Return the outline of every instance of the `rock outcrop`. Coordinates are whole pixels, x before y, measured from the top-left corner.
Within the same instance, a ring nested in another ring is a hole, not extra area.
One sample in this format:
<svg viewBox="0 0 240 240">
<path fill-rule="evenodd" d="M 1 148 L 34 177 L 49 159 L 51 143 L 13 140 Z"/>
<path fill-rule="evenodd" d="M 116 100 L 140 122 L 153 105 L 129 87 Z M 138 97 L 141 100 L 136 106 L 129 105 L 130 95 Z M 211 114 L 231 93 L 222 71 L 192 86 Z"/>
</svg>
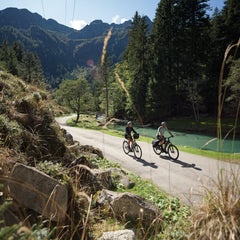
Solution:
<svg viewBox="0 0 240 240">
<path fill-rule="evenodd" d="M 158 219 L 162 219 L 163 217 L 160 211 L 154 204 L 147 200 L 135 194 L 129 193 L 118 193 L 107 190 L 102 190 L 98 198 L 98 203 L 105 206 L 107 205 L 112 209 L 114 214 L 120 219 L 125 218 L 130 221 L 132 222 L 136 222 L 140 220 L 146 225 L 150 225 L 154 220 Z"/>
<path fill-rule="evenodd" d="M 26 166 L 21 164 L 16 164 L 13 169 L 10 175 L 8 183 L 10 196 L 16 201 L 28 208 L 32 209 L 45 217 L 49 218 L 54 221 L 63 221 L 67 210 L 68 196 L 68 190 L 66 186 L 53 178 L 41 172 L 35 168 Z"/>
</svg>

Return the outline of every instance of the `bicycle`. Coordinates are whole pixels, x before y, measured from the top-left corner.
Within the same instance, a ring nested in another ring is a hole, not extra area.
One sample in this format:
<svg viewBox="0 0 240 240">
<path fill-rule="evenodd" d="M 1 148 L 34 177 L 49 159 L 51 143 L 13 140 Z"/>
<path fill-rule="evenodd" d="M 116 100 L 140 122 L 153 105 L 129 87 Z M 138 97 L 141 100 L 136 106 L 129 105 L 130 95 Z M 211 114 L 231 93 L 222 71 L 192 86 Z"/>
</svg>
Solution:
<svg viewBox="0 0 240 240">
<path fill-rule="evenodd" d="M 140 138 L 139 137 L 139 134 L 135 134 L 134 133 L 133 138 L 132 148 L 131 149 L 129 148 L 128 143 L 128 142 L 125 138 L 123 142 L 123 143 L 122 147 L 123 145 L 123 150 L 125 154 L 129 154 L 130 151 L 132 149 L 133 153 L 134 151 L 134 155 L 137 159 L 141 159 L 142 155 L 142 151 L 141 147 L 137 144 L 136 139 Z"/>
<path fill-rule="evenodd" d="M 165 143 L 163 143 L 160 147 L 159 144 L 160 140 L 154 140 L 152 141 L 152 145 L 154 152 L 158 155 L 162 154 L 160 153 L 164 153 L 168 154 L 171 159 L 176 160 L 178 159 L 179 155 L 179 151 L 177 147 L 171 143 L 170 138 L 172 138 L 172 135 L 171 137 L 165 138 Z"/>
</svg>

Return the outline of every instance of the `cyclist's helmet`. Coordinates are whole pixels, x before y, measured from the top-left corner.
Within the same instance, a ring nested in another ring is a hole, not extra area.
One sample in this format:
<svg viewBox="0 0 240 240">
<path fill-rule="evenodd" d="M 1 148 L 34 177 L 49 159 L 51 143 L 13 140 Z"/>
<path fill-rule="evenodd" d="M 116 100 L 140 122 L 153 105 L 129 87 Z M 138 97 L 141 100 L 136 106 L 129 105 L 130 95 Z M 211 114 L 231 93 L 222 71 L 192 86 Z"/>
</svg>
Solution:
<svg viewBox="0 0 240 240">
<path fill-rule="evenodd" d="M 161 123 L 162 127 L 165 123 L 167 126 L 167 123 L 168 122 L 164 121 Z"/>
<path fill-rule="evenodd" d="M 132 126 L 132 122 L 130 121 L 126 124 L 130 125 L 131 124 Z"/>
</svg>

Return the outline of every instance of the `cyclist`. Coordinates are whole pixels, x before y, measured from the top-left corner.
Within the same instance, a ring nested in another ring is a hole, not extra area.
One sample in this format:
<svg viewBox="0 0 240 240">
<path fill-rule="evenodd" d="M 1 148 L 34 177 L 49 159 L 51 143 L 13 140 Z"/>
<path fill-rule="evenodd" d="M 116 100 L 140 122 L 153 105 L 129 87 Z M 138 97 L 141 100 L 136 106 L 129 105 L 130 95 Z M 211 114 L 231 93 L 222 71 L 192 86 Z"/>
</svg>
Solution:
<svg viewBox="0 0 240 240">
<path fill-rule="evenodd" d="M 127 124 L 127 126 L 125 130 L 125 137 L 128 141 L 128 146 L 130 151 L 132 151 L 132 149 L 130 145 L 130 142 L 132 146 L 133 142 L 133 141 L 131 133 L 132 131 L 136 134 L 138 133 L 133 129 L 132 124 L 132 123 L 130 120 Z"/>
<path fill-rule="evenodd" d="M 170 131 L 171 130 L 168 130 L 167 126 L 167 122 L 164 121 L 160 124 L 162 125 L 158 128 L 156 136 L 159 141 L 160 139 L 159 144 L 159 146 L 163 146 L 161 145 L 166 142 L 165 141 L 164 135 L 165 131 L 169 131 L 167 132 L 173 137 L 173 135 Z"/>
</svg>

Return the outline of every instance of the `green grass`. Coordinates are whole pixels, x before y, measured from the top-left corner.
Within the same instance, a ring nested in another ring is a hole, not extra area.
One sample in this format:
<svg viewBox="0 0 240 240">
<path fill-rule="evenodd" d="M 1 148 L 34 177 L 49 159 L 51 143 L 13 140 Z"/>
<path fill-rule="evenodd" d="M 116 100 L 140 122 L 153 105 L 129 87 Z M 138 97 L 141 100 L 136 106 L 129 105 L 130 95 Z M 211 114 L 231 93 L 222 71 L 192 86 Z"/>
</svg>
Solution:
<svg viewBox="0 0 240 240">
<path fill-rule="evenodd" d="M 93 130 L 100 131 L 106 134 L 119 137 L 124 137 L 124 132 L 117 130 L 106 128 L 105 130 L 102 126 L 97 126 L 97 122 L 95 116 L 96 115 L 81 115 L 78 125 L 74 123 L 75 118 L 69 119 L 67 122 L 68 125 L 73 127 L 77 127 L 85 129 L 89 129 Z M 207 150 L 203 150 L 189 147 L 182 146 L 178 146 L 179 150 L 184 152 L 198 155 L 215 159 L 219 160 L 228 161 L 234 163 L 239 163 L 240 159 L 240 154 L 222 153 Z M 187 126 L 189 123 L 194 121 L 190 118 L 188 122 L 184 117 L 183 119 L 175 120 L 171 120 L 175 122 L 173 122 L 169 121 L 169 125 L 171 124 L 175 124 L 179 123 L 179 125 L 183 127 L 184 125 L 187 129 Z M 152 142 L 153 138 L 144 136 L 140 136 L 139 140 L 138 141 L 150 143 Z M 202 122 L 202 125 L 207 125 L 205 126 L 214 125 L 213 120 L 208 122 L 210 123 L 204 122 L 206 121 Z M 226 125 L 224 126 L 227 126 L 227 122 Z"/>
<path fill-rule="evenodd" d="M 194 119 L 190 118 L 183 117 L 181 118 L 173 118 L 168 120 L 168 125 L 171 126 L 171 129 L 175 129 L 176 131 L 191 132 L 212 134 L 216 135 L 217 129 L 217 119 L 212 117 L 207 117 L 201 118 L 199 123 L 197 123 Z M 224 120 L 222 120 L 222 132 L 225 134 L 234 127 L 234 125 L 235 119 L 231 118 L 224 118 Z"/>
<path fill-rule="evenodd" d="M 117 188 L 114 190 L 120 193 L 128 192 L 136 194 L 152 202 L 160 209 L 163 214 L 165 218 L 163 222 L 161 227 L 161 231 L 151 232 L 148 239 L 186 239 L 190 228 L 192 227 L 192 223 L 189 218 L 192 214 L 192 211 L 190 207 L 183 205 L 179 198 L 173 197 L 166 193 L 158 187 L 149 181 L 144 179 L 129 171 L 124 170 L 130 180 L 135 182 L 134 188 L 130 189 L 126 189 L 122 184 L 117 182 Z M 98 165 L 99 168 L 104 169 L 110 168 L 114 167 L 121 168 L 121 166 L 106 159 L 91 159 L 92 163 Z"/>
</svg>

